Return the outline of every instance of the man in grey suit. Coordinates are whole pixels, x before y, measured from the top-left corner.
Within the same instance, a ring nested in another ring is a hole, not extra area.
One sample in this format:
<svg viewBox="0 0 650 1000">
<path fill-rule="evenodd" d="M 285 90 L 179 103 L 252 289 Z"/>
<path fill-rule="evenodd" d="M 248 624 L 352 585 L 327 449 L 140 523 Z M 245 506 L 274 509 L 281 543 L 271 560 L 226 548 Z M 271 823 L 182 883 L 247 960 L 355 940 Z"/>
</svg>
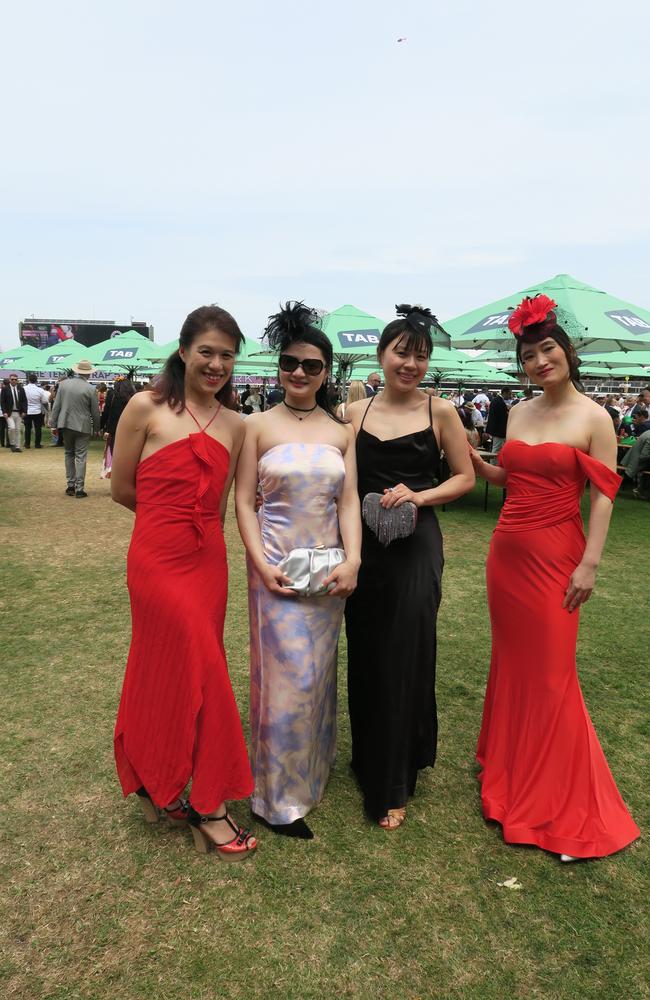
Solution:
<svg viewBox="0 0 650 1000">
<path fill-rule="evenodd" d="M 93 428 L 98 432 L 100 425 L 100 415 L 97 394 L 94 388 L 88 384 L 88 379 L 95 369 L 89 360 L 83 359 L 71 368 L 79 377 L 65 380 L 59 385 L 51 416 L 51 426 L 63 432 L 67 484 L 66 495 L 84 499 L 88 495 L 84 490 L 88 445 Z"/>
</svg>

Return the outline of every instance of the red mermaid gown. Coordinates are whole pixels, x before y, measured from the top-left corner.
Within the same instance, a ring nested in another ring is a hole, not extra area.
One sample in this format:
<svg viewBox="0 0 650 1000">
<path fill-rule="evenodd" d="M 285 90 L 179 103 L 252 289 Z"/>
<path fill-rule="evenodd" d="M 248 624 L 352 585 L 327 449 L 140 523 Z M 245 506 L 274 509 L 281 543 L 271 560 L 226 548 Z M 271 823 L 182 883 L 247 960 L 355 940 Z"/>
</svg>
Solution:
<svg viewBox="0 0 650 1000">
<path fill-rule="evenodd" d="M 224 800 L 245 798 L 253 792 L 253 782 L 240 720 L 227 669 L 223 639 L 223 631 L 227 597 L 227 563 L 219 506 L 230 462 L 227 449 L 203 430 L 166 446 L 139 463 L 136 475 L 136 519 L 127 561 L 127 577 L 132 613 L 132 638 L 115 729 L 114 748 L 118 774 L 125 796 L 144 786 L 155 803 L 161 807 L 177 799 L 192 777 L 191 802 L 200 813 L 210 812 Z"/>
<path fill-rule="evenodd" d="M 584 703 L 578 679 L 575 656 L 580 611 L 569 612 L 561 607 L 570 576 L 582 557 L 585 543 L 579 504 L 586 478 L 613 502 L 621 478 L 598 461 L 568 445 L 548 443 L 533 446 L 511 439 L 500 452 L 500 463 L 507 471 L 507 498 L 494 533 L 487 564 L 487 586 L 492 629 L 492 655 L 477 755 L 484 818 L 500 822 L 506 842 L 536 845 L 548 851 L 581 858 L 606 856 L 623 848 L 639 836 L 639 831 L 619 794 Z"/>
</svg>

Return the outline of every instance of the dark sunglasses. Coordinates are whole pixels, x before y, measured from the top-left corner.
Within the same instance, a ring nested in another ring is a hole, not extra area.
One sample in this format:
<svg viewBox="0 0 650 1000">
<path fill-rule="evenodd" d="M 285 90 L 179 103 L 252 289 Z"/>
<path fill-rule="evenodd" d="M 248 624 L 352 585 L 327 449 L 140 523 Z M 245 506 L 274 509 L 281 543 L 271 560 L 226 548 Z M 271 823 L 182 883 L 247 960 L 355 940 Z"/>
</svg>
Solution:
<svg viewBox="0 0 650 1000">
<path fill-rule="evenodd" d="M 278 361 L 279 367 L 283 372 L 292 373 L 296 371 L 298 367 L 302 367 L 304 374 L 310 376 L 316 376 L 322 373 L 325 366 L 321 360 L 309 358 L 301 360 L 294 356 L 287 354 L 280 354 Z"/>
</svg>

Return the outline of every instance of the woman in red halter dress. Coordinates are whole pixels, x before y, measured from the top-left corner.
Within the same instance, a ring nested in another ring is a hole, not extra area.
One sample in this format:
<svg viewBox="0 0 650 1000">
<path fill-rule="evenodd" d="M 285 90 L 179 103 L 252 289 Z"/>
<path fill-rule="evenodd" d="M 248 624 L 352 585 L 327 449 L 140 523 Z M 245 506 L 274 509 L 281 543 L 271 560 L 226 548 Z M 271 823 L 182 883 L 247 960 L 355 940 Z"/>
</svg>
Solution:
<svg viewBox="0 0 650 1000">
<path fill-rule="evenodd" d="M 544 390 L 542 396 L 515 406 L 509 414 L 507 439 L 496 466 L 485 464 L 474 451 L 472 458 L 477 474 L 494 483 L 507 486 L 507 498 L 491 542 L 487 566 L 487 580 L 493 647 L 477 756 L 484 817 L 500 822 L 506 842 L 535 845 L 560 855 L 562 861 L 609 856 L 639 837 L 639 831 L 619 794 L 585 706 L 577 676 L 575 655 L 580 606 L 591 596 L 620 478 L 616 473 L 616 441 L 610 416 L 578 391 L 578 359 L 551 300 L 542 295 L 524 301 L 508 321 L 517 339 L 517 360 L 529 378 Z M 583 529 L 579 503 L 587 479 L 590 483 L 590 515 L 587 541 Z"/>
<path fill-rule="evenodd" d="M 191 825 L 197 850 L 215 849 L 223 860 L 239 860 L 255 850 L 256 839 L 233 822 L 225 807 L 225 800 L 247 798 L 254 789 L 241 724 L 228 673 L 223 642 L 223 632 L 227 595 L 227 567 L 222 525 L 227 497 L 244 434 L 241 418 L 220 404 L 232 393 L 230 378 L 242 336 L 235 321 L 225 310 L 209 305 L 191 312 L 181 329 L 179 350 L 171 356 L 154 391 L 139 393 L 129 402 L 120 421 L 111 484 L 113 499 L 137 513 L 126 566 L 132 613 L 132 639 L 115 730 L 114 746 L 117 769 L 124 795 L 137 792 L 149 822 L 162 817 Z M 181 797 L 191 777 L 190 804 Z"/>
</svg>

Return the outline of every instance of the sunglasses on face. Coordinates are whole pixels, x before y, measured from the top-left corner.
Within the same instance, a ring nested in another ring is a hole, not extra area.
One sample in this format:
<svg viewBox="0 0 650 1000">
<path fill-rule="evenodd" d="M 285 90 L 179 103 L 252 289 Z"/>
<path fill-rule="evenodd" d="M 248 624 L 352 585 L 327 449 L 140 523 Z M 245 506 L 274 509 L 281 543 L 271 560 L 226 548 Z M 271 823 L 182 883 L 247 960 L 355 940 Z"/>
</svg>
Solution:
<svg viewBox="0 0 650 1000">
<path fill-rule="evenodd" d="M 309 358 L 302 360 L 294 356 L 287 354 L 280 354 L 278 361 L 279 367 L 283 372 L 292 373 L 296 371 L 298 367 L 302 367 L 304 374 L 310 376 L 316 376 L 322 373 L 325 366 L 323 361 L 317 359 Z"/>
</svg>

